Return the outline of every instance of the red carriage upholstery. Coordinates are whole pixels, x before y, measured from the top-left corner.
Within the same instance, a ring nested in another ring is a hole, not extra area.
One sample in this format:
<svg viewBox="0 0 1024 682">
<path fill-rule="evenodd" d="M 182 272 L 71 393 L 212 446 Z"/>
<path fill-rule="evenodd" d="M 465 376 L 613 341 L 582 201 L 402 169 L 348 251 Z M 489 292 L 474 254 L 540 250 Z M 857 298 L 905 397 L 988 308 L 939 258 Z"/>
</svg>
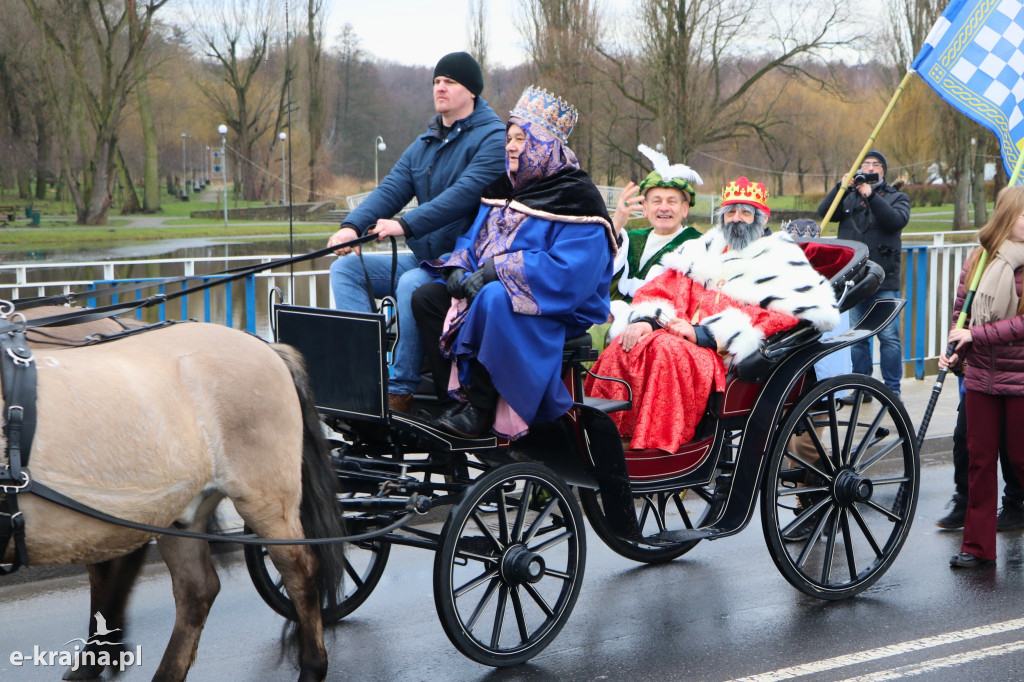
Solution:
<svg viewBox="0 0 1024 682">
<path fill-rule="evenodd" d="M 678 452 L 670 454 L 656 450 L 627 450 L 625 454 L 630 478 L 637 481 L 653 481 L 675 477 L 689 472 L 697 468 L 711 452 L 715 437 L 713 428 L 703 428 L 706 421 L 709 425 L 722 418 L 741 417 L 749 415 L 763 384 L 740 379 L 735 372 L 730 372 L 724 392 L 711 395 L 704 421 L 698 426 L 697 437 L 692 441 L 681 446 Z M 836 277 L 848 270 L 858 255 L 856 248 L 842 244 L 822 242 L 799 242 L 806 256 L 813 267 L 827 279 L 834 282 Z M 804 380 L 800 380 L 787 399 L 785 404 L 792 405 L 797 401 L 803 389 Z"/>
<path fill-rule="evenodd" d="M 825 278 L 831 280 L 845 268 L 855 256 L 855 249 L 844 245 L 815 242 L 801 242 L 805 255 L 813 267 Z"/>
</svg>

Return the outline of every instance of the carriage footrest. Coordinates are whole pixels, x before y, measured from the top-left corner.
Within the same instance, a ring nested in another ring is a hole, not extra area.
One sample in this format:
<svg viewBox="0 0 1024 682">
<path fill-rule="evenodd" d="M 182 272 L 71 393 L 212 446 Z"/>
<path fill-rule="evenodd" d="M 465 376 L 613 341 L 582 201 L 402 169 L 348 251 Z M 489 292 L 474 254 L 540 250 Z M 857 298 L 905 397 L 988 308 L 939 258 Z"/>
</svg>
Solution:
<svg viewBox="0 0 1024 682">
<path fill-rule="evenodd" d="M 619 411 L 628 410 L 632 407 L 631 402 L 627 400 L 622 400 L 604 399 L 588 396 L 584 398 L 583 404 L 589 407 L 594 408 L 606 414 Z"/>
<path fill-rule="evenodd" d="M 713 528 L 702 528 L 698 529 L 687 529 L 671 531 L 663 531 L 644 538 L 653 544 L 666 543 L 676 544 L 680 543 L 706 539 L 713 537 L 716 534 Z"/>
</svg>

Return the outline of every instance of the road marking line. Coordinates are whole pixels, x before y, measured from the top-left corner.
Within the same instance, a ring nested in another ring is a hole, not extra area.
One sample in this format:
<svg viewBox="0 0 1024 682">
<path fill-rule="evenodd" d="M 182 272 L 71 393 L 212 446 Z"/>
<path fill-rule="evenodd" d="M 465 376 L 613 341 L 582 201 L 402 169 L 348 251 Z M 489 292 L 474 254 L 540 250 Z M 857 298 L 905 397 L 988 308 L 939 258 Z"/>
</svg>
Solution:
<svg viewBox="0 0 1024 682">
<path fill-rule="evenodd" d="M 1024 629 L 1024 618 L 1021 618 L 909 641 L 799 665 L 738 679 L 732 682 L 776 682 L 828 671 L 860 663 L 877 660 L 921 650 L 1020 629 Z"/>
<path fill-rule="evenodd" d="M 918 675 L 981 660 L 990 657 L 1002 655 L 1024 649 L 1024 639 L 1018 641 L 966 652 L 902 667 L 851 678 L 842 682 L 880 682 Z"/>
</svg>

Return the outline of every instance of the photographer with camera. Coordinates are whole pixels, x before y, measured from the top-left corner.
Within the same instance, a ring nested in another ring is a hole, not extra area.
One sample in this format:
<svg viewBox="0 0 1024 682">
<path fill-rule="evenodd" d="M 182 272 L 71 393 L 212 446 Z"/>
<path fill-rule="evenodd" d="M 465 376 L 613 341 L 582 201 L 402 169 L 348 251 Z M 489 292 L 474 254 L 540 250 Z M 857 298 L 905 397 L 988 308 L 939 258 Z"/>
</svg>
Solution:
<svg viewBox="0 0 1024 682">
<path fill-rule="evenodd" d="M 854 325 L 864 316 L 875 300 L 900 297 L 901 231 L 909 221 L 910 209 L 909 197 L 898 189 L 903 185 L 898 179 L 893 187 L 885 181 L 887 163 L 883 153 L 871 149 L 866 155 L 850 186 L 842 189 L 839 182 L 818 207 L 818 215 L 824 217 L 841 188 L 845 194 L 833 217 L 838 223 L 838 238 L 863 242 L 869 249 L 869 258 L 884 268 L 885 278 L 876 293 L 852 307 L 849 318 Z M 903 372 L 901 343 L 897 318 L 879 332 L 880 354 L 880 369 L 884 383 L 898 395 Z M 854 343 L 851 350 L 853 372 L 872 375 L 872 353 L 871 338 Z"/>
</svg>

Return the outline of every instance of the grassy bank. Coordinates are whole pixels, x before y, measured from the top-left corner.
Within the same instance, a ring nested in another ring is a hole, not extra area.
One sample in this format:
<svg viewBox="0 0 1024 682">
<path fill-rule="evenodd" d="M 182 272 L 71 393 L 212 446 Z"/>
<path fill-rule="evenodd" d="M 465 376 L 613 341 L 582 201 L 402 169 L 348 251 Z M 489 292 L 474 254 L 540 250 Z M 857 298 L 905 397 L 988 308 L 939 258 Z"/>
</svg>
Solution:
<svg viewBox="0 0 1024 682">
<path fill-rule="evenodd" d="M 125 226 L 89 227 L 48 227 L 45 222 L 41 227 L 28 229 L 16 228 L 0 229 L 0 248 L 7 250 L 37 249 L 58 246 L 64 247 L 126 244 L 157 240 L 203 238 L 234 239 L 249 241 L 254 239 L 278 237 L 288 234 L 288 223 L 251 223 L 237 221 L 229 223 L 226 230 L 223 224 L 212 225 L 207 222 L 185 225 L 143 227 Z M 336 225 L 323 223 L 295 223 L 293 232 L 297 235 L 328 235 L 336 229 Z"/>
<path fill-rule="evenodd" d="M 171 200 L 163 204 L 159 213 L 151 215 L 121 216 L 114 212 L 105 226 L 77 226 L 69 204 L 53 201 L 33 202 L 33 208 L 41 210 L 42 219 L 40 227 L 31 227 L 29 220 L 24 217 L 24 203 L 7 197 L 0 197 L 0 204 L 13 204 L 22 210 L 11 224 L 0 230 L 0 250 L 21 251 L 59 247 L 67 248 L 123 245 L 155 240 L 210 238 L 252 241 L 288 235 L 288 222 L 258 222 L 229 220 L 227 226 L 222 222 L 189 218 L 192 211 L 218 209 L 219 203 L 198 201 L 183 202 Z M 950 231 L 952 227 L 953 205 L 912 208 L 910 224 L 905 228 L 905 233 Z M 331 234 L 338 226 L 334 223 L 315 223 L 293 222 L 294 235 L 318 236 Z M 776 197 L 771 202 L 775 210 L 801 209 L 799 197 Z M 706 216 L 692 216 L 696 219 L 687 222 L 702 230 L 709 228 Z M 229 207 L 262 206 L 261 202 L 229 202 Z M 646 220 L 639 218 L 630 221 L 629 228 L 646 227 Z M 835 235 L 834 224 L 824 233 Z"/>
</svg>

